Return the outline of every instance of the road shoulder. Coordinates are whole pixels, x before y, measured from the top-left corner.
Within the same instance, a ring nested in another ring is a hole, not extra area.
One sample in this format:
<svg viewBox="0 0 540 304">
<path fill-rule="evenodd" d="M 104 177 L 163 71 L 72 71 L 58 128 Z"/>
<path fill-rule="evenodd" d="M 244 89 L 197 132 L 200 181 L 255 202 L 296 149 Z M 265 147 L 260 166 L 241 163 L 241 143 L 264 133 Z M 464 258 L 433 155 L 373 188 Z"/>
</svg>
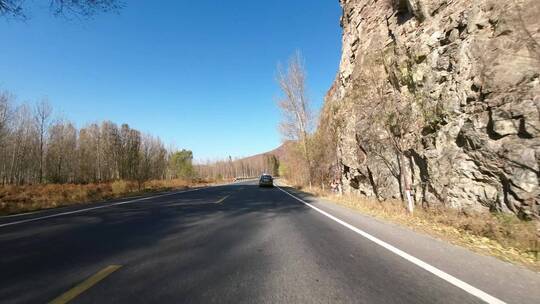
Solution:
<svg viewBox="0 0 540 304">
<path fill-rule="evenodd" d="M 535 303 L 540 296 L 540 274 L 519 266 L 504 262 L 492 257 L 481 255 L 459 246 L 454 245 L 400 225 L 371 217 L 354 210 L 327 200 L 321 199 L 307 193 L 288 187 L 284 187 L 285 190 L 318 208 L 360 229 L 441 270 L 503 300 L 510 302 L 529 303 Z"/>
</svg>

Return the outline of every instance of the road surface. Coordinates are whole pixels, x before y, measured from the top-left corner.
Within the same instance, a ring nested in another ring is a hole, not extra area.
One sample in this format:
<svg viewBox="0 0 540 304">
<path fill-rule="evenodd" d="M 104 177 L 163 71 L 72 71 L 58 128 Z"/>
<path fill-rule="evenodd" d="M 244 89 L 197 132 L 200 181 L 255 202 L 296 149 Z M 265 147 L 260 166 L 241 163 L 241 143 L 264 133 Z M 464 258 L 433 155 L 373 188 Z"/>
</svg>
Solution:
<svg viewBox="0 0 540 304">
<path fill-rule="evenodd" d="M 373 219 L 331 203 L 317 200 L 288 188 L 259 188 L 253 180 L 229 185 L 167 193 L 146 197 L 51 210 L 23 215 L 0 218 L 0 303 L 313 303 L 481 303 L 485 302 L 540 303 L 540 275 L 531 271 L 476 254 L 400 227 Z"/>
</svg>

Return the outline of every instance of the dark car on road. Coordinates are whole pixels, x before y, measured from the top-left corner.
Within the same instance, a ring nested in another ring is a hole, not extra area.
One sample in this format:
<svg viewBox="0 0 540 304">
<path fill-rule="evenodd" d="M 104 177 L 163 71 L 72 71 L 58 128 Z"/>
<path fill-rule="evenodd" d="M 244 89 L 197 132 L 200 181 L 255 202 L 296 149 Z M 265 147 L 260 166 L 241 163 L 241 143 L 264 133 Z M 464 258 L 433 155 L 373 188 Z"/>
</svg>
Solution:
<svg viewBox="0 0 540 304">
<path fill-rule="evenodd" d="M 272 176 L 267 174 L 264 174 L 260 177 L 259 182 L 259 187 L 273 187 L 273 180 Z"/>
</svg>

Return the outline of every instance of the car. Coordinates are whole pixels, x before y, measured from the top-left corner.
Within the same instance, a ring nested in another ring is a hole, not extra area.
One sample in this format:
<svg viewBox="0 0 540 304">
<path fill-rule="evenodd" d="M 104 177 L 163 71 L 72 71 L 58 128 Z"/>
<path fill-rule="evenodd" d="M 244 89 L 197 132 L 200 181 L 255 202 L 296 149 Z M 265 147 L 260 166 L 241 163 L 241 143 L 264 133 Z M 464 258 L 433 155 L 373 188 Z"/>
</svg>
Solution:
<svg viewBox="0 0 540 304">
<path fill-rule="evenodd" d="M 259 180 L 259 187 L 273 187 L 273 180 L 272 176 L 267 174 L 262 174 Z"/>
</svg>

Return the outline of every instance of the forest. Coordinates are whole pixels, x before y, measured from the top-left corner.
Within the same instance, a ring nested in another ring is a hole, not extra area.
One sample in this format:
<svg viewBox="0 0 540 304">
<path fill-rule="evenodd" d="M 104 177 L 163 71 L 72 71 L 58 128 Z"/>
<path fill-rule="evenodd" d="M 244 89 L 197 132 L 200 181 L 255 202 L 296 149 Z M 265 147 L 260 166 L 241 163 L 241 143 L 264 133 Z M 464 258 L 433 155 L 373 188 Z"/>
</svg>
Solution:
<svg viewBox="0 0 540 304">
<path fill-rule="evenodd" d="M 168 159 L 178 151 L 168 151 L 160 139 L 132 128 L 127 124 L 118 125 L 110 121 L 89 124 L 79 129 L 67 119 L 54 118 L 52 106 L 45 99 L 33 105 L 25 103 L 16 104 L 11 94 L 5 92 L 0 94 L 0 181 L 2 185 L 13 184 L 17 185 L 51 183 L 91 183 L 108 182 L 116 180 L 130 180 L 142 182 L 153 179 L 176 178 L 181 170 L 175 170 L 174 166 L 168 166 Z M 191 159 L 175 165 L 182 167 L 190 165 Z"/>
<path fill-rule="evenodd" d="M 243 158 L 200 161 L 195 164 L 193 151 L 168 146 L 158 137 L 144 133 L 125 124 L 118 124 L 111 121 L 95 122 L 87 124 L 79 128 L 72 122 L 55 114 L 50 102 L 44 99 L 34 103 L 19 103 L 11 92 L 0 92 L 0 212 L 9 213 L 31 210 L 93 200 L 98 200 L 149 191 L 158 191 L 201 184 L 230 181 L 240 178 L 254 178 L 265 172 L 275 175 L 279 175 L 279 159 L 273 154 L 264 154 Z"/>
</svg>

